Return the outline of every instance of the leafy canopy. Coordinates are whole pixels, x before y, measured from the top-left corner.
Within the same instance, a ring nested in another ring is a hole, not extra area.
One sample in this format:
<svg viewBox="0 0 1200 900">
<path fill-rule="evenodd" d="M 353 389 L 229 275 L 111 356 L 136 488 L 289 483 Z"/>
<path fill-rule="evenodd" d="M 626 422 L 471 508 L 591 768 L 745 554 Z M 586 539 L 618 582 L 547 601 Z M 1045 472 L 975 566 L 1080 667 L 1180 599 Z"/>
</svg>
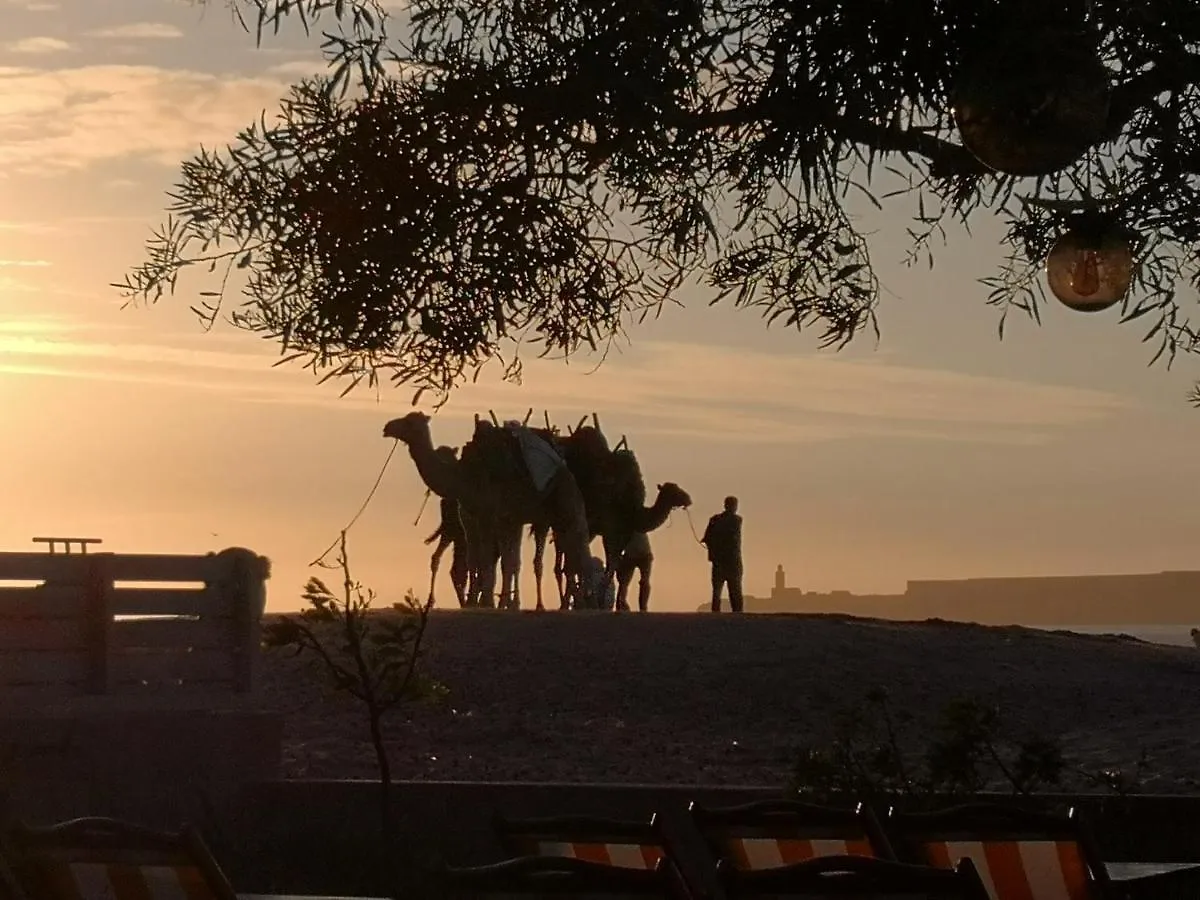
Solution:
<svg viewBox="0 0 1200 900">
<path fill-rule="evenodd" d="M 911 259 L 928 258 L 944 227 L 995 214 L 1007 224 L 1007 259 L 983 279 L 1002 318 L 1013 308 L 1038 316 L 1044 259 L 1080 198 L 1090 195 L 1140 235 L 1137 274 L 1122 311 L 1125 320 L 1146 316 L 1157 357 L 1196 349 L 1196 333 L 1176 303 L 1176 291 L 1198 283 L 1200 19 L 1191 0 L 1035 0 L 1022 14 L 1017 0 L 805 0 L 415 0 L 391 17 L 378 0 L 225 0 L 260 40 L 290 18 L 323 32 L 328 73 L 294 85 L 275 116 L 252 124 L 224 151 L 205 150 L 184 163 L 165 223 L 120 288 L 132 300 L 154 300 L 176 290 L 179 272 L 200 264 L 216 275 L 197 312 L 211 325 L 236 283 L 242 295 L 228 316 L 236 326 L 281 342 L 284 352 L 327 376 L 374 382 L 379 375 L 441 395 L 494 359 L 518 377 L 521 347 L 558 357 L 601 346 L 662 306 L 687 282 L 839 347 L 873 323 L 879 291 L 865 238 L 846 211 L 852 194 L 914 210 Z M 999 39 L 1053 23 L 1092 28 L 1114 89 L 1103 139 L 1073 165 L 1050 177 L 1019 178 L 991 172 L 961 145 L 950 104 L 957 77 Z"/>
</svg>

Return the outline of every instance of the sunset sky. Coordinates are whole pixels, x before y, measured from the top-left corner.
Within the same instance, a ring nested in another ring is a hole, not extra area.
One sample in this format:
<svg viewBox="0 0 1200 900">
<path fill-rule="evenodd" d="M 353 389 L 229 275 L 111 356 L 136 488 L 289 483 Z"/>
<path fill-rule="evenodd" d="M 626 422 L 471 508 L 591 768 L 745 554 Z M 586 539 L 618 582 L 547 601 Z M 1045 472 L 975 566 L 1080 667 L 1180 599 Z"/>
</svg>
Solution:
<svg viewBox="0 0 1200 900">
<path fill-rule="evenodd" d="M 629 436 L 649 483 L 674 480 L 692 493 L 697 530 L 730 492 L 742 498 L 747 592 L 764 595 L 780 562 L 794 587 L 901 592 L 906 579 L 1198 568 L 1200 414 L 1185 403 L 1196 360 L 1150 367 L 1143 322 L 1119 327 L 1117 311 L 1088 317 L 1049 306 L 1042 326 L 1015 316 L 1002 343 L 978 277 L 992 273 L 1000 254 L 995 226 L 953 236 L 933 271 L 903 266 L 905 218 L 901 210 L 876 220 L 873 250 L 884 287 L 879 344 L 868 334 L 844 352 L 816 351 L 813 339 L 766 327 L 754 313 L 707 305 L 699 292 L 642 328 L 594 373 L 592 362 L 528 362 L 523 386 L 505 385 L 491 368 L 434 418 L 435 442 L 461 444 L 476 411 L 520 418 L 530 406 L 565 425 L 596 409 L 610 437 Z M 0 547 L 24 551 L 33 535 L 95 535 L 113 552 L 206 552 L 236 543 L 272 558 L 271 608 L 296 608 L 307 568 L 361 504 L 389 450 L 381 425 L 410 409 L 411 389 L 363 391 L 345 399 L 300 368 L 271 368 L 279 348 L 226 327 L 206 335 L 187 308 L 210 283 L 184 278 L 180 295 L 149 308 L 125 309 L 111 284 L 140 260 L 145 237 L 160 223 L 179 162 L 203 145 L 221 146 L 282 95 L 288 82 L 321 66 L 315 43 L 294 32 L 257 49 L 218 2 L 206 11 L 179 0 L 0 0 L 0 399 L 8 425 L 0 465 L 7 478 Z M 372 505 L 349 534 L 356 574 L 388 600 L 427 584 L 428 550 L 421 541 L 438 523 L 435 502 L 414 527 L 424 490 L 407 455 L 398 452 Z M 694 609 L 707 595 L 707 564 L 683 513 L 654 535 L 657 609 Z M 522 589 L 533 597 L 528 554 Z"/>
</svg>

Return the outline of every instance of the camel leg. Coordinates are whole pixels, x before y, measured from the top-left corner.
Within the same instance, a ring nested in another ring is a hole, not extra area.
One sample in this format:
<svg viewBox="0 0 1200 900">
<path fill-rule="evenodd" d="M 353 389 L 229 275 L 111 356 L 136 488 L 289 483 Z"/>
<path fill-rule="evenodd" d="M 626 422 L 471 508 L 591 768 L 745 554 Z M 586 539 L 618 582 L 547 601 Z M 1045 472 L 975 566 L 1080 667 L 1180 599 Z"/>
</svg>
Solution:
<svg viewBox="0 0 1200 900">
<path fill-rule="evenodd" d="M 523 529 L 523 525 L 518 523 L 513 529 L 509 542 L 509 548 L 511 555 L 511 601 L 513 610 L 521 609 L 520 587 L 521 560 Z"/>
<path fill-rule="evenodd" d="M 478 575 L 478 602 L 481 607 L 488 609 L 496 608 L 497 569 L 499 564 L 499 553 L 493 542 L 485 549 Z"/>
<path fill-rule="evenodd" d="M 479 606 L 489 609 L 494 609 L 496 605 L 496 582 L 497 570 L 500 560 L 499 546 L 493 534 L 490 540 L 486 541 L 480 556 L 480 564 L 477 569 Z"/>
<path fill-rule="evenodd" d="M 465 609 L 476 605 L 476 589 L 477 580 L 475 576 L 476 557 L 478 545 L 478 538 L 474 519 L 459 505 L 459 514 L 463 546 L 463 559 L 467 574 L 466 587 L 462 604 Z"/>
<path fill-rule="evenodd" d="M 557 531 L 551 527 L 550 535 L 553 543 L 555 580 L 559 596 L 559 611 L 569 610 L 574 607 L 575 593 L 567 577 L 565 567 L 565 557 L 562 550 L 562 542 Z"/>
<path fill-rule="evenodd" d="M 453 546 L 452 559 L 450 571 L 450 576 L 460 608 L 466 606 L 470 571 L 468 556 L 465 546 L 460 546 L 460 542 L 456 541 Z"/>
<path fill-rule="evenodd" d="M 601 608 L 608 609 L 607 599 L 613 582 L 616 577 L 616 571 L 617 563 L 624 549 L 625 540 L 603 536 L 602 543 L 604 552 L 605 566 L 604 575 L 601 586 L 600 603 Z M 614 605 L 617 611 L 629 611 L 628 602 L 623 602 L 623 598 L 618 597 L 617 601 Z"/>
<path fill-rule="evenodd" d="M 500 605 L 502 609 L 520 609 L 519 589 L 520 555 L 523 532 L 523 525 L 518 523 L 510 526 L 506 524 L 500 531 L 499 547 L 500 551 L 501 583 L 501 600 Z"/>
<path fill-rule="evenodd" d="M 429 593 L 429 601 L 434 601 L 436 580 L 440 565 L 441 559 L 445 551 L 451 542 L 444 535 L 440 537 L 437 545 L 431 555 L 431 560 L 430 564 L 431 572 L 431 577 Z"/>
<path fill-rule="evenodd" d="M 552 537 L 554 557 L 554 576 L 559 598 L 559 610 L 563 611 L 571 608 L 573 596 L 565 577 L 564 558 L 558 533 L 551 528 L 550 533 Z"/>
<path fill-rule="evenodd" d="M 555 546 L 555 554 L 554 571 L 560 602 L 560 609 L 566 609 L 570 606 L 571 594 L 568 590 L 565 572 L 565 557 L 560 547 L 556 537 Z"/>
<path fill-rule="evenodd" d="M 471 578 L 468 606 L 494 607 L 495 576 L 498 559 L 494 530 L 483 523 L 476 514 L 460 510 L 460 515 L 467 540 L 467 548 Z"/>
<path fill-rule="evenodd" d="M 532 535 L 534 539 L 534 547 L 533 568 L 535 576 L 536 598 L 536 610 L 544 611 L 542 583 L 544 567 L 544 557 L 548 532 L 548 526 L 539 523 L 531 528 Z"/>
</svg>

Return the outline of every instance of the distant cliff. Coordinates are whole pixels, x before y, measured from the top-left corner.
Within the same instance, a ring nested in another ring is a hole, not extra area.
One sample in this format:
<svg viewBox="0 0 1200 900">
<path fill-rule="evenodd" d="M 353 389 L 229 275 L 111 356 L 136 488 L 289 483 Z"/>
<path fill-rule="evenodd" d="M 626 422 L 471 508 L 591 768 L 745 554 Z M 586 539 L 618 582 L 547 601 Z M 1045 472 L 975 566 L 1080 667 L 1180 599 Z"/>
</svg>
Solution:
<svg viewBox="0 0 1200 900">
<path fill-rule="evenodd" d="M 888 595 L 858 595 L 843 591 L 816 593 L 786 586 L 782 567 L 778 568 L 770 598 L 745 597 L 745 610 L 754 613 L 838 613 L 864 617 L 906 620 L 937 618 L 993 625 L 1098 626 L 1139 624 L 1194 625 L 1200 622 L 1200 571 L 1179 571 L 1141 574 L 995 578 L 908 581 L 905 593 Z"/>
</svg>

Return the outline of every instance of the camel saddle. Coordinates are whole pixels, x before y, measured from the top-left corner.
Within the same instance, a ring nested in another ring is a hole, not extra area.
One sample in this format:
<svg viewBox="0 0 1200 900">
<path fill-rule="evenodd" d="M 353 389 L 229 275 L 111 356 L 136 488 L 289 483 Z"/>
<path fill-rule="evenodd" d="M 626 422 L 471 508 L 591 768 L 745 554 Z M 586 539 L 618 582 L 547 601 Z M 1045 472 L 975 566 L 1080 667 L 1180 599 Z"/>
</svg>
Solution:
<svg viewBox="0 0 1200 900">
<path fill-rule="evenodd" d="M 503 426 L 498 427 L 482 420 L 477 423 L 475 435 L 463 452 L 464 461 L 478 459 L 493 478 L 527 477 L 539 494 L 543 493 L 567 463 L 554 447 L 526 426 L 514 421 L 505 422 Z"/>
</svg>

